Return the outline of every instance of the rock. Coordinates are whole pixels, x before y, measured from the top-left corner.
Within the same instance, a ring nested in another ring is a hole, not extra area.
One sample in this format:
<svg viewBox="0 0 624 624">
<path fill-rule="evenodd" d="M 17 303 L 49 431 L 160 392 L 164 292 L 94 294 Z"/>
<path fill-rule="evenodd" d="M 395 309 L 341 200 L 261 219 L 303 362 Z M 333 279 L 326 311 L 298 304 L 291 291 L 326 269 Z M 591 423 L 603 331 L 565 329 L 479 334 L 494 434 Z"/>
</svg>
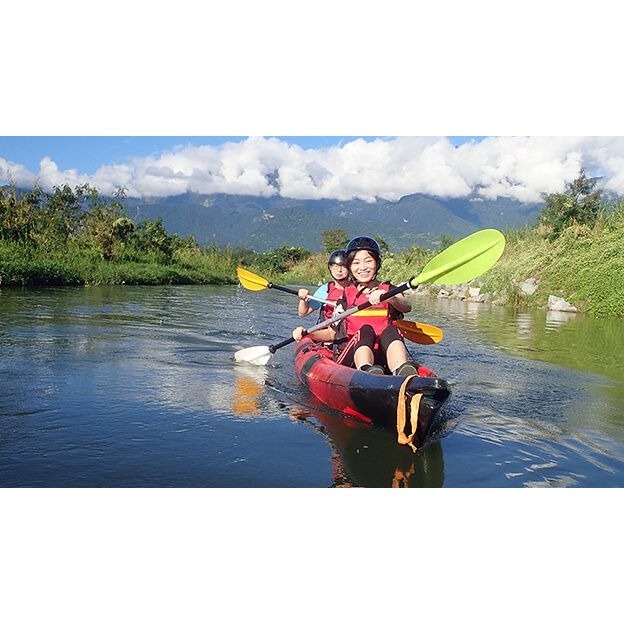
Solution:
<svg viewBox="0 0 624 624">
<path fill-rule="evenodd" d="M 547 309 L 552 311 L 571 312 L 578 312 L 577 308 L 566 301 L 562 298 L 553 295 L 549 295 L 548 300 Z"/>
<path fill-rule="evenodd" d="M 527 295 L 529 296 L 534 294 L 540 282 L 535 278 L 531 277 L 517 285 L 519 290 L 521 294 Z"/>
</svg>

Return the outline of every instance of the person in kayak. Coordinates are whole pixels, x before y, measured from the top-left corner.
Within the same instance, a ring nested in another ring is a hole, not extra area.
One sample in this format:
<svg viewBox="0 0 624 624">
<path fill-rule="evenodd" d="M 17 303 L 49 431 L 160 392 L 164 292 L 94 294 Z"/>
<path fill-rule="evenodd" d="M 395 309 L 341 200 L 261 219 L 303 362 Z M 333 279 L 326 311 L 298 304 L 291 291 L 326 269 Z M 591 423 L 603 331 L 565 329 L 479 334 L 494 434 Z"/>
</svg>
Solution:
<svg viewBox="0 0 624 624">
<path fill-rule="evenodd" d="M 351 282 L 344 290 L 342 305 L 345 310 L 368 301 L 371 306 L 343 319 L 334 338 L 334 358 L 336 362 L 375 374 L 385 374 L 387 368 L 392 374 L 402 376 L 417 374 L 418 366 L 410 361 L 404 341 L 396 326 L 395 321 L 411 310 L 411 304 L 402 293 L 380 303 L 380 297 L 392 287 L 391 282 L 381 282 L 376 278 L 381 265 L 381 249 L 376 240 L 364 235 L 351 240 L 346 249 L 346 262 Z"/>
<path fill-rule="evenodd" d="M 312 296 L 329 301 L 336 302 L 342 297 L 345 287 L 350 283 L 348 270 L 346 266 L 346 255 L 344 250 L 335 250 L 329 255 L 327 263 L 332 281 L 319 287 Z M 310 294 L 307 289 L 303 288 L 298 291 L 299 300 L 298 309 L 298 316 L 303 317 L 309 315 L 314 311 L 320 309 L 319 318 L 319 322 L 329 319 L 334 314 L 335 306 L 325 304 L 321 304 L 312 300 L 307 300 Z"/>
</svg>

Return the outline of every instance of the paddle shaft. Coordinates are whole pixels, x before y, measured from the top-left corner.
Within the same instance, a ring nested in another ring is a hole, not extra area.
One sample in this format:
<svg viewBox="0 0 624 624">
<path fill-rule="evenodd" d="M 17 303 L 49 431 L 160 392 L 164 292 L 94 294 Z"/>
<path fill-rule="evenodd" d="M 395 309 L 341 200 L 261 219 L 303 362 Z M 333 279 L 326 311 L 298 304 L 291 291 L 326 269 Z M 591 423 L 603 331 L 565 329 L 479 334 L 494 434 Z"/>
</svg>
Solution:
<svg viewBox="0 0 624 624">
<path fill-rule="evenodd" d="M 271 288 L 279 290 L 291 294 L 298 295 L 298 292 L 292 289 L 282 286 L 276 285 L 271 283 L 267 283 L 267 288 Z M 306 299 L 311 300 L 334 307 L 335 307 L 337 303 L 315 297 L 311 295 L 307 295 Z"/>
<path fill-rule="evenodd" d="M 366 301 L 359 305 L 350 308 L 341 313 L 306 330 L 304 330 L 303 335 L 309 334 L 329 326 L 337 321 L 347 317 L 357 312 L 372 306 L 371 301 Z M 380 302 L 386 300 L 411 288 L 411 279 L 389 290 L 380 297 Z M 268 347 L 270 353 L 275 353 L 275 351 L 295 341 L 293 336 L 279 343 Z"/>
</svg>

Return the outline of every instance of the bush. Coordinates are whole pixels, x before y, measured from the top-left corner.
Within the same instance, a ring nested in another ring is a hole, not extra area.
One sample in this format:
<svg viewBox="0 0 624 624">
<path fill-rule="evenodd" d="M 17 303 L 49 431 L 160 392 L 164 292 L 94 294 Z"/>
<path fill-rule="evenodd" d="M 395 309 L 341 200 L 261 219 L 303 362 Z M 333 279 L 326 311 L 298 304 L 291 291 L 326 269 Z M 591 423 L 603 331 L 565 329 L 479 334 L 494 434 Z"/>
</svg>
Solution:
<svg viewBox="0 0 624 624">
<path fill-rule="evenodd" d="M 600 210 L 601 192 L 594 190 L 597 181 L 588 178 L 582 168 L 579 177 L 570 183 L 566 183 L 566 192 L 560 193 L 544 194 L 546 204 L 540 216 L 539 222 L 548 239 L 553 240 L 559 236 L 564 229 L 575 224 L 592 227 L 595 223 Z"/>
<path fill-rule="evenodd" d="M 274 274 L 279 273 L 284 273 L 296 266 L 299 263 L 311 256 L 311 252 L 300 247 L 291 247 L 281 246 L 275 250 L 257 255 L 254 265 L 266 272 Z"/>
</svg>

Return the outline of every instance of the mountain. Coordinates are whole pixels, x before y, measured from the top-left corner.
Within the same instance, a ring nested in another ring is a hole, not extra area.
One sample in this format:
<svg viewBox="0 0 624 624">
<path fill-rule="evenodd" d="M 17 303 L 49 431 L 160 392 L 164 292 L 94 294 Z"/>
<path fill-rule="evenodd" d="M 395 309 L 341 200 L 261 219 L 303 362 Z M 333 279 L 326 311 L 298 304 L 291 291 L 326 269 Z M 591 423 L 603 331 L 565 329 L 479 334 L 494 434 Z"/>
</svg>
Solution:
<svg viewBox="0 0 624 624">
<path fill-rule="evenodd" d="M 160 217 L 167 230 L 182 236 L 193 235 L 200 244 L 243 246 L 260 251 L 266 251 L 281 246 L 299 246 L 315 251 L 322 249 L 322 232 L 332 229 L 344 229 L 350 237 L 361 235 L 381 236 L 393 250 L 400 251 L 415 245 L 432 246 L 444 235 L 460 238 L 482 228 L 492 227 L 500 229 L 515 228 L 534 223 L 543 204 L 524 204 L 511 199 L 483 200 L 475 196 L 457 199 L 447 199 L 419 194 L 405 196 L 395 202 L 385 200 L 369 203 L 362 200 L 297 200 L 277 196 L 268 198 L 251 196 L 218 194 L 207 195 L 188 193 L 183 195 L 139 200 L 127 199 L 126 206 L 130 217 L 140 219 L 154 219 Z"/>
</svg>

